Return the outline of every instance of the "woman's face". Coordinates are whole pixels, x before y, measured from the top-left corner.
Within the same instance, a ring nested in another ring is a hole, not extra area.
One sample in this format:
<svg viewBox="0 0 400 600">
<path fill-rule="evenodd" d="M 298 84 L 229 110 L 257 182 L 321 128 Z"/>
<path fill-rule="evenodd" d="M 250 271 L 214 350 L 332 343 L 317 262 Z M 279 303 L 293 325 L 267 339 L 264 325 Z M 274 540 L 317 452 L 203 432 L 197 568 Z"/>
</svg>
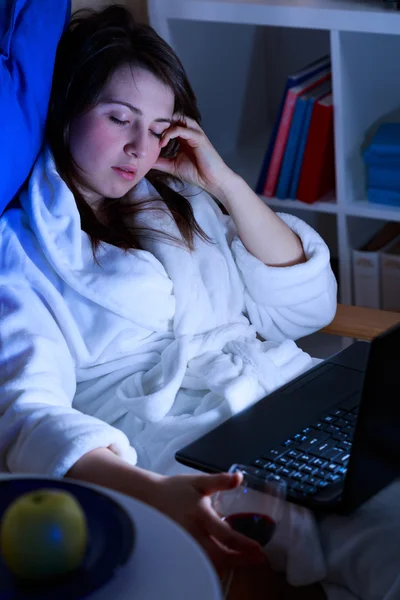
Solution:
<svg viewBox="0 0 400 600">
<path fill-rule="evenodd" d="M 153 166 L 160 154 L 159 142 L 161 135 L 169 126 L 173 116 L 175 100 L 172 90 L 147 71 L 127 65 L 116 70 L 104 88 L 96 106 L 73 120 L 70 129 L 70 149 L 84 183 L 80 188 L 86 200 L 93 205 L 104 197 L 115 198 L 122 197 L 144 177 Z"/>
</svg>

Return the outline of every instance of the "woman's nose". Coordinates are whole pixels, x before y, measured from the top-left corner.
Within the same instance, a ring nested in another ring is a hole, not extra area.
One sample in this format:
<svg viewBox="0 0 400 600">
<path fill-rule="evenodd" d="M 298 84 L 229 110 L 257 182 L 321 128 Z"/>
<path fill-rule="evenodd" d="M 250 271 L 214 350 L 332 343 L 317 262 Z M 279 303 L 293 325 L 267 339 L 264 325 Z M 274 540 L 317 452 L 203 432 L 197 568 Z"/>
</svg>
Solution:
<svg viewBox="0 0 400 600">
<path fill-rule="evenodd" d="M 133 155 L 140 159 L 146 157 L 148 149 L 147 146 L 147 140 L 144 134 L 140 132 L 136 132 L 134 138 L 129 141 L 125 146 L 125 150 L 128 155 Z"/>
</svg>

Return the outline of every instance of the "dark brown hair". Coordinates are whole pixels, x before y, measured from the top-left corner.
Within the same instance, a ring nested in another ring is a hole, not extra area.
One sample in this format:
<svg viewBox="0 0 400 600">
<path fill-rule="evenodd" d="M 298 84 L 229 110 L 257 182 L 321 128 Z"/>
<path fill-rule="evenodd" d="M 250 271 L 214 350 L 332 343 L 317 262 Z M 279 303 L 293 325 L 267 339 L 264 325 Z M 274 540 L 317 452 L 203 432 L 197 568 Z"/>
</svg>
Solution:
<svg viewBox="0 0 400 600">
<path fill-rule="evenodd" d="M 157 230 L 135 226 L 135 216 L 140 211 L 154 206 L 150 199 L 144 202 L 129 204 L 121 199 L 104 199 L 97 216 L 79 191 L 80 178 L 69 148 L 69 131 L 72 120 L 95 105 L 105 84 L 116 69 L 125 65 L 142 68 L 150 72 L 173 91 L 175 98 L 174 113 L 188 116 L 199 123 L 200 117 L 195 96 L 179 59 L 170 47 L 151 27 L 136 22 L 130 12 L 122 6 L 114 5 L 98 11 L 84 9 L 75 13 L 61 39 L 57 51 L 47 125 L 47 138 L 59 173 L 74 195 L 80 215 L 82 229 L 90 236 L 94 257 L 101 242 L 106 242 L 125 250 L 141 248 L 140 240 L 143 236 L 152 237 L 165 236 L 173 242 L 177 240 Z M 204 239 L 209 239 L 196 222 L 191 205 L 186 198 L 170 187 L 172 177 L 152 169 L 146 176 L 161 197 L 176 223 L 186 246 L 193 250 L 194 234 L 200 235 Z M 173 141 L 160 153 L 164 157 L 171 157 L 178 149 L 177 141 Z"/>
</svg>

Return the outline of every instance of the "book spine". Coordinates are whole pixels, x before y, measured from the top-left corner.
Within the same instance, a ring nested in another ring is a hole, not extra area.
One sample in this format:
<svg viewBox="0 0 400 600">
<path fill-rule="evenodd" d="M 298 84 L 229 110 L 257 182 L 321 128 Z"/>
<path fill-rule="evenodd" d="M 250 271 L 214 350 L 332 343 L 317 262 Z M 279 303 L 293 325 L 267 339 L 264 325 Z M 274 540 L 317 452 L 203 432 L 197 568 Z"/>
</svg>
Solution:
<svg viewBox="0 0 400 600">
<path fill-rule="evenodd" d="M 314 203 L 318 198 L 319 192 L 322 188 L 326 189 L 328 182 L 327 178 L 332 169 L 328 168 L 327 161 L 333 159 L 333 153 L 329 152 L 329 145 L 334 142 L 330 135 L 331 128 L 333 127 L 333 106 L 324 106 L 317 102 L 315 102 L 303 162 L 298 189 L 297 199 L 306 203 Z"/>
<path fill-rule="evenodd" d="M 314 99 L 308 99 L 307 104 L 305 118 L 303 127 L 301 132 L 299 146 L 294 166 L 292 179 L 289 191 L 289 198 L 293 199 L 297 199 L 297 193 L 303 161 L 308 135 L 314 103 Z"/>
<path fill-rule="evenodd" d="M 285 151 L 279 176 L 277 187 L 275 194 L 278 199 L 284 199 L 288 198 L 291 180 L 293 173 L 295 157 L 298 150 L 299 142 L 304 119 L 305 109 L 307 105 L 307 101 L 301 96 L 297 99 L 294 112 Z"/>
<path fill-rule="evenodd" d="M 289 89 L 286 99 L 280 123 L 272 156 L 264 188 L 264 195 L 267 197 L 271 197 L 274 195 L 276 187 L 282 160 L 288 136 L 297 96 Z"/>
</svg>

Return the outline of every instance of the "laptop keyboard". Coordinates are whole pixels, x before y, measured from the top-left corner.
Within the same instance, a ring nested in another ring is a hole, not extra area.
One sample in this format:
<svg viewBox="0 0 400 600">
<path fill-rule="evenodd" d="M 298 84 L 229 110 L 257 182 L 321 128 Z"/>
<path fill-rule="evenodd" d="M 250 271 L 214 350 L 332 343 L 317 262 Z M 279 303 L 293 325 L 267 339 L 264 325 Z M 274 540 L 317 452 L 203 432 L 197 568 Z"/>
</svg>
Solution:
<svg viewBox="0 0 400 600">
<path fill-rule="evenodd" d="M 359 401 L 359 393 L 354 393 L 336 407 L 328 414 L 315 423 L 299 432 L 279 446 L 269 449 L 251 463 L 258 468 L 264 477 L 267 472 L 269 480 L 285 479 L 288 487 L 288 493 L 292 496 L 312 496 L 330 484 L 340 482 L 346 475 L 357 417 Z"/>
</svg>

